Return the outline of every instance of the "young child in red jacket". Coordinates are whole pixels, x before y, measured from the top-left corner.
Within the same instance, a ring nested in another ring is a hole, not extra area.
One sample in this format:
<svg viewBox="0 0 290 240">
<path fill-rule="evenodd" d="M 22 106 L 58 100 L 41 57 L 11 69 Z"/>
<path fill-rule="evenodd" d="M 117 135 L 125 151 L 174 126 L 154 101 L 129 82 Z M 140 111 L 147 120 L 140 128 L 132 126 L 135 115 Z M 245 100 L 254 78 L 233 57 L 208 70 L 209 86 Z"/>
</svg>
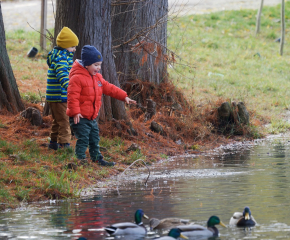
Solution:
<svg viewBox="0 0 290 240">
<path fill-rule="evenodd" d="M 103 59 L 101 54 L 94 46 L 86 45 L 82 48 L 81 56 L 81 60 L 76 60 L 73 65 L 69 75 L 69 82 L 67 94 L 67 110 L 66 112 L 69 117 L 70 124 L 77 139 L 75 150 L 76 157 L 83 163 L 86 163 L 86 157 L 85 153 L 88 146 L 91 160 L 103 166 L 114 166 L 115 162 L 108 162 L 104 160 L 99 148 L 99 130 L 96 118 L 101 107 L 102 94 L 108 95 L 119 100 L 124 101 L 128 104 L 136 104 L 136 101 L 129 98 L 126 92 L 114 85 L 106 81 L 99 72 L 101 68 L 102 61 Z"/>
</svg>

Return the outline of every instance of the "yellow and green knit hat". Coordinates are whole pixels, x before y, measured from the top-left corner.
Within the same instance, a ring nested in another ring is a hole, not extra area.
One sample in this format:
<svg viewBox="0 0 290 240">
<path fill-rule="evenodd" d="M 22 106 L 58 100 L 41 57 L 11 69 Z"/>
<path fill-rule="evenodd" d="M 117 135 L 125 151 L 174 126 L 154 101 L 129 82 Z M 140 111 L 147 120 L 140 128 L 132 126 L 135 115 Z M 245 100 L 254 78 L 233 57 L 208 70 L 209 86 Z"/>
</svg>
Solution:
<svg viewBox="0 0 290 240">
<path fill-rule="evenodd" d="M 75 47 L 73 46 L 78 46 L 79 42 L 79 40 L 75 33 L 69 28 L 67 27 L 63 27 L 61 31 L 59 33 L 56 40 L 57 46 L 64 48 Z"/>
</svg>

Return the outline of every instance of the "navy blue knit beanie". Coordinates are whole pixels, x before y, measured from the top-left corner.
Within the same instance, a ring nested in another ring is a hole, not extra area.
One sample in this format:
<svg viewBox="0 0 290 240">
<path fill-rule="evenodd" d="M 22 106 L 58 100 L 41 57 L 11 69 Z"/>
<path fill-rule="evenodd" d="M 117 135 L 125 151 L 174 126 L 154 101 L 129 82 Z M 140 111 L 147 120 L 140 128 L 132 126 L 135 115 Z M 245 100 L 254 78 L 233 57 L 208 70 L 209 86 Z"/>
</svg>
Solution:
<svg viewBox="0 0 290 240">
<path fill-rule="evenodd" d="M 85 45 L 82 49 L 81 54 L 81 58 L 83 66 L 89 66 L 94 63 L 98 62 L 102 62 L 103 60 L 101 53 L 93 46 L 87 45 Z"/>
</svg>

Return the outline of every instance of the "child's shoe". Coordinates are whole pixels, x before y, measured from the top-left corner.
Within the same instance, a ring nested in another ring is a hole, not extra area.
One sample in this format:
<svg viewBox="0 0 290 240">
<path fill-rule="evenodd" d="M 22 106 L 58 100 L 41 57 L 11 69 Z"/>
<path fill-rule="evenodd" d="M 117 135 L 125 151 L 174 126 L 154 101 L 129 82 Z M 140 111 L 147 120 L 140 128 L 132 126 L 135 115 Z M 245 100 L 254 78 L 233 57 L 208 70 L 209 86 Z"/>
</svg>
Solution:
<svg viewBox="0 0 290 240">
<path fill-rule="evenodd" d="M 108 162 L 103 159 L 103 156 L 99 157 L 96 161 L 92 161 L 95 162 L 99 165 L 102 166 L 114 166 L 115 164 L 115 162 Z"/>
<path fill-rule="evenodd" d="M 61 143 L 60 145 L 59 143 L 59 148 L 62 149 L 67 148 L 71 148 L 70 145 L 70 143 Z"/>
<path fill-rule="evenodd" d="M 59 146 L 60 145 L 56 142 L 52 141 L 50 141 L 50 144 L 48 146 L 49 149 L 58 150 Z"/>
</svg>

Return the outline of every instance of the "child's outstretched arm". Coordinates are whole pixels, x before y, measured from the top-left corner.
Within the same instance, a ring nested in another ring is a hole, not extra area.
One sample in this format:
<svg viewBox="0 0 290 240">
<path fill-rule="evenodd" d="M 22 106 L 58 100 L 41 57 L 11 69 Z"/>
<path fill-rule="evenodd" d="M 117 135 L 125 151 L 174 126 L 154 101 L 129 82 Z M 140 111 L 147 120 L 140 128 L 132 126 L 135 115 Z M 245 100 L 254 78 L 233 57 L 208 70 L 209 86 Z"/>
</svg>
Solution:
<svg viewBox="0 0 290 240">
<path fill-rule="evenodd" d="M 104 79 L 103 79 L 101 75 L 99 76 L 103 87 L 103 93 L 119 100 L 124 101 L 128 104 L 137 104 L 135 100 L 133 100 L 128 97 L 126 92 L 120 88 L 116 86 L 115 85 L 108 82 Z"/>
<path fill-rule="evenodd" d="M 133 100 L 128 97 L 126 97 L 124 101 L 128 104 L 132 104 L 136 105 L 137 104 L 135 100 Z"/>
</svg>

